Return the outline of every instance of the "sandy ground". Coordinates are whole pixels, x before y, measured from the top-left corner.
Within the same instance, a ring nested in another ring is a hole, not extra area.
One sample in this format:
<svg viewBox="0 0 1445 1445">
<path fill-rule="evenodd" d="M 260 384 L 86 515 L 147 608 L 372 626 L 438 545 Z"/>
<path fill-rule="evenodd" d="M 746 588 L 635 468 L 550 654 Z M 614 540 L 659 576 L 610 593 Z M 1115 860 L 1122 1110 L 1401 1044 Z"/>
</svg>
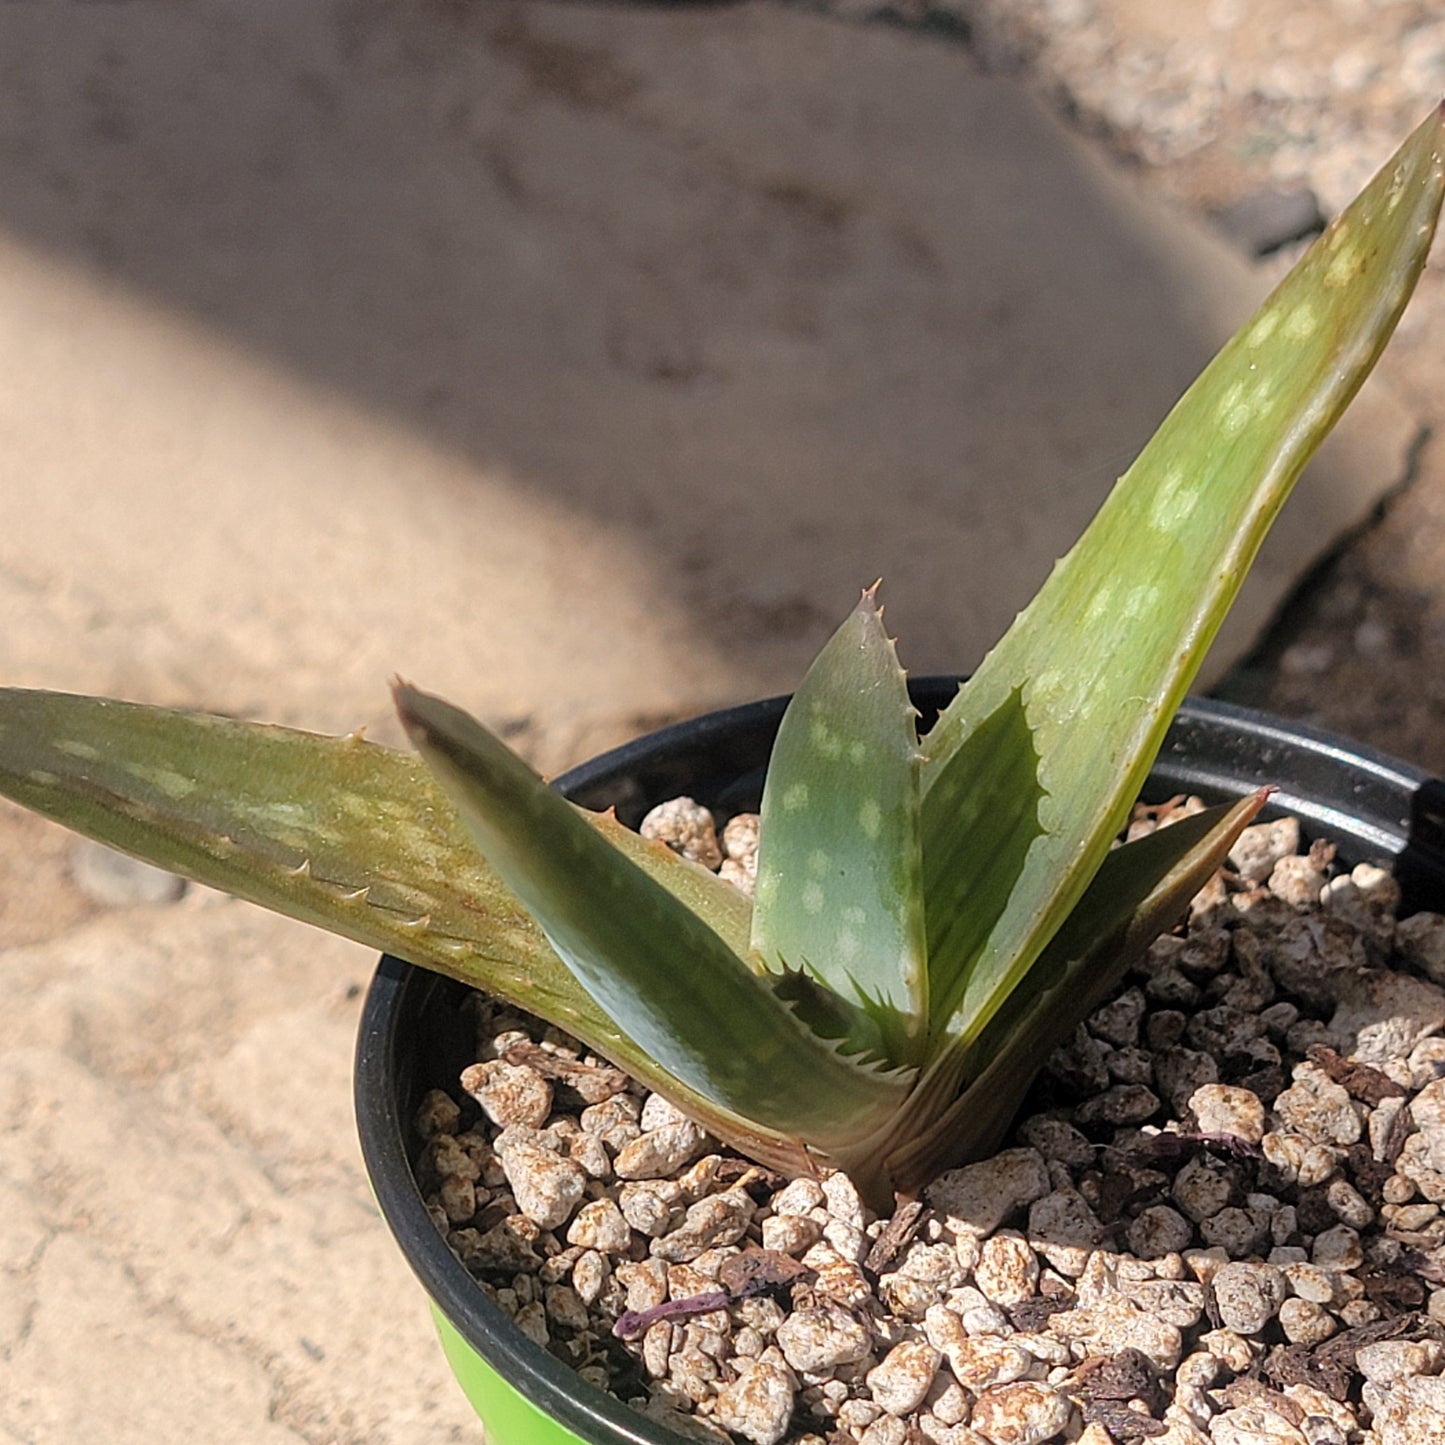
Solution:
<svg viewBox="0 0 1445 1445">
<path fill-rule="evenodd" d="M 0 680 L 188 705 L 393 740 L 384 682 L 397 669 L 468 704 L 552 770 L 667 718 L 789 686 L 862 585 L 882 573 L 906 660 L 916 671 L 968 669 L 1024 601 L 1183 385 L 1274 279 L 1201 218 L 1257 182 L 1246 166 L 1200 170 L 1080 101 L 1057 57 L 975 14 L 975 40 L 778 5 L 417 4 L 324 0 L 56 5 L 23 0 L 0 10 Z M 103 903 L 67 836 L 0 803 L 0 1440 L 431 1442 L 480 1438 L 430 1339 L 426 1313 L 371 1206 L 349 1120 L 349 1051 L 370 960 L 363 951 L 195 890 L 168 904 Z M 1393 662 L 1445 647 L 1445 473 L 1437 444 L 1439 271 L 1396 359 L 1287 515 L 1210 676 L 1222 677 L 1318 558 L 1362 527 L 1311 598 L 1230 683 L 1445 767 L 1421 691 Z M 1160 41 L 1144 7 L 1074 6 L 1055 30 L 1128 48 Z M 1225 72 L 1263 41 L 1233 29 Z M 1132 60 L 1136 89 L 1181 84 Z M 1060 94 L 1101 141 L 1055 119 Z"/>
</svg>

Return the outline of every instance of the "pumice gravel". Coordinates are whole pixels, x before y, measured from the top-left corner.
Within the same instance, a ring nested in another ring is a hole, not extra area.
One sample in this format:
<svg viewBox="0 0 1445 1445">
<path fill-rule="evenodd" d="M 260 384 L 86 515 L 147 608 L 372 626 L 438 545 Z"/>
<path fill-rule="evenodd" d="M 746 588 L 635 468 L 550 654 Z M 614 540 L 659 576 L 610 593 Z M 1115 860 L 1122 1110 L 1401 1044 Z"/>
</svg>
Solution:
<svg viewBox="0 0 1445 1445">
<path fill-rule="evenodd" d="M 433 1090 L 418 1110 L 419 1173 L 430 1211 L 455 1253 L 523 1332 L 601 1387 L 688 1439 L 768 1445 L 1041 1445 L 1053 1439 L 1097 1445 L 1445 1445 L 1445 915 L 1396 916 L 1400 893 L 1390 873 L 1367 864 L 1341 869 L 1327 841 L 1302 846 L 1298 824 L 1287 818 L 1249 828 L 1177 932 L 1159 939 L 1120 989 L 1049 1059 L 1004 1150 L 946 1173 L 888 1220 L 873 1216 L 843 1174 L 789 1181 L 724 1149 L 670 1105 L 554 1028 L 476 995 L 477 1062 L 463 1072 L 455 1095 Z M 682 798 L 656 808 L 642 828 L 750 889 L 757 836 L 755 816 L 734 817 L 719 836 L 708 810 Z M 1196 798 L 1135 808 L 1129 836 L 1138 836 L 1203 807 Z"/>
</svg>

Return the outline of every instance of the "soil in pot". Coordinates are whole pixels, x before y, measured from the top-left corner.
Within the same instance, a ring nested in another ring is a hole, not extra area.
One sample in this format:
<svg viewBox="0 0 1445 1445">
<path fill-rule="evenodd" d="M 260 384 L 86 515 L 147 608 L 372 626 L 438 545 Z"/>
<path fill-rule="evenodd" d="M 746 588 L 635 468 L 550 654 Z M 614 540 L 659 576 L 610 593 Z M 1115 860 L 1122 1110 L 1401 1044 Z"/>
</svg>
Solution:
<svg viewBox="0 0 1445 1445">
<path fill-rule="evenodd" d="M 452 1094 L 434 1090 L 420 1108 L 418 1173 L 433 1217 L 460 1259 L 522 1331 L 598 1385 L 687 1438 L 779 1445 L 1040 1445 L 1051 1439 L 1205 1445 L 1349 1445 L 1368 1431 L 1383 1445 L 1445 1439 L 1445 916 L 1423 912 L 1398 920 L 1399 887 L 1384 869 L 1338 865 L 1328 842 L 1302 847 L 1297 823 L 1287 818 L 1250 829 L 1179 931 L 1165 938 L 1043 1071 L 1008 1146 L 993 1158 L 947 1173 L 889 1220 L 870 1215 L 844 1176 L 788 1182 L 716 1146 L 700 1129 L 554 1028 L 476 998 L 477 1058 Z M 668 804 L 652 820 L 676 845 L 746 884 L 757 831 L 747 816 L 732 820 L 719 847 L 710 816 Z M 1165 825 L 1197 802 L 1136 809 L 1133 832 Z"/>
</svg>

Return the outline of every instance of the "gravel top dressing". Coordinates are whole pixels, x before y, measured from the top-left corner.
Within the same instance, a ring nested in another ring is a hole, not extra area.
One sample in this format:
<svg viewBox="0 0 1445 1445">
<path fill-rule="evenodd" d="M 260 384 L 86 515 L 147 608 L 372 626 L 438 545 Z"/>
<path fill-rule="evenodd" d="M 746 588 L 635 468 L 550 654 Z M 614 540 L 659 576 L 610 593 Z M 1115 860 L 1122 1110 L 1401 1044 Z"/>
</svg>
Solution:
<svg viewBox="0 0 1445 1445">
<path fill-rule="evenodd" d="M 844 1175 L 788 1181 L 723 1149 L 667 1103 L 553 1028 L 477 997 L 478 1061 L 462 1074 L 456 1097 L 434 1090 L 419 1110 L 420 1176 L 432 1214 L 460 1259 L 525 1333 L 597 1384 L 689 1439 L 781 1445 L 1041 1445 L 1049 1439 L 1199 1445 L 1439 1445 L 1445 1430 L 1445 916 L 1423 913 L 1397 921 L 1398 890 L 1390 874 L 1366 864 L 1343 872 L 1324 841 L 1302 850 L 1298 825 L 1290 818 L 1250 828 L 1180 929 L 1158 941 L 1126 984 L 1046 1064 L 1005 1150 L 945 1174 L 888 1220 L 871 1216 Z M 718 840 L 706 811 L 680 799 L 655 810 L 643 828 L 749 887 L 756 845 L 755 818 L 734 818 Z M 1192 799 L 1134 811 L 1130 837 L 1199 809 Z"/>
</svg>

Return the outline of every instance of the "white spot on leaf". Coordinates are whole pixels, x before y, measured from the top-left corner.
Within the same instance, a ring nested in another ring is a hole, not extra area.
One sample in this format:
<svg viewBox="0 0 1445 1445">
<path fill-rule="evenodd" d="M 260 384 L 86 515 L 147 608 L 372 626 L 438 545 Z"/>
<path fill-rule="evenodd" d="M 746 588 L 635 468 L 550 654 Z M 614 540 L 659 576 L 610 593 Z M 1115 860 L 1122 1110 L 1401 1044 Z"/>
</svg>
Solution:
<svg viewBox="0 0 1445 1445">
<path fill-rule="evenodd" d="M 1271 337 L 1279 324 L 1278 314 L 1271 309 L 1259 316 L 1251 327 L 1246 336 L 1246 345 L 1250 348 L 1259 347 Z"/>
<path fill-rule="evenodd" d="M 133 763 L 125 766 L 125 771 L 137 778 L 152 785 L 171 799 L 183 798 L 193 791 L 196 786 L 195 781 L 184 776 L 173 769 Z"/>
<path fill-rule="evenodd" d="M 800 811 L 807 807 L 809 800 L 809 788 L 805 782 L 795 782 L 787 787 L 783 795 L 782 802 L 785 812 L 795 812 Z"/>
<path fill-rule="evenodd" d="M 1135 620 L 1148 616 L 1158 605 L 1160 593 L 1158 587 L 1152 584 L 1141 584 L 1132 589 L 1123 601 L 1122 614 L 1126 619 Z"/>
<path fill-rule="evenodd" d="M 1285 321 L 1285 335 L 1292 340 L 1304 340 L 1313 335 L 1318 325 L 1318 318 L 1314 307 L 1306 303 L 1296 308 Z"/>
<path fill-rule="evenodd" d="M 866 799 L 860 804 L 858 816 L 859 827 L 868 839 L 877 839 L 881 830 L 882 812 L 877 802 L 872 799 Z"/>
<path fill-rule="evenodd" d="M 1196 508 L 1199 500 L 1197 491 L 1190 488 L 1183 468 L 1176 465 L 1165 474 L 1150 509 L 1149 520 L 1151 526 L 1158 531 L 1171 532 L 1183 524 Z M 1094 604 L 1089 609 L 1090 618 L 1094 616 Z"/>
<path fill-rule="evenodd" d="M 1361 268 L 1361 260 L 1359 252 L 1354 247 L 1342 248 L 1329 264 L 1323 282 L 1328 288 L 1337 289 L 1343 287 L 1349 283 Z"/>
<path fill-rule="evenodd" d="M 811 916 L 818 916 L 823 910 L 825 899 L 825 892 L 821 885 L 815 882 L 808 882 L 801 891 L 801 901 L 804 911 Z"/>
</svg>

